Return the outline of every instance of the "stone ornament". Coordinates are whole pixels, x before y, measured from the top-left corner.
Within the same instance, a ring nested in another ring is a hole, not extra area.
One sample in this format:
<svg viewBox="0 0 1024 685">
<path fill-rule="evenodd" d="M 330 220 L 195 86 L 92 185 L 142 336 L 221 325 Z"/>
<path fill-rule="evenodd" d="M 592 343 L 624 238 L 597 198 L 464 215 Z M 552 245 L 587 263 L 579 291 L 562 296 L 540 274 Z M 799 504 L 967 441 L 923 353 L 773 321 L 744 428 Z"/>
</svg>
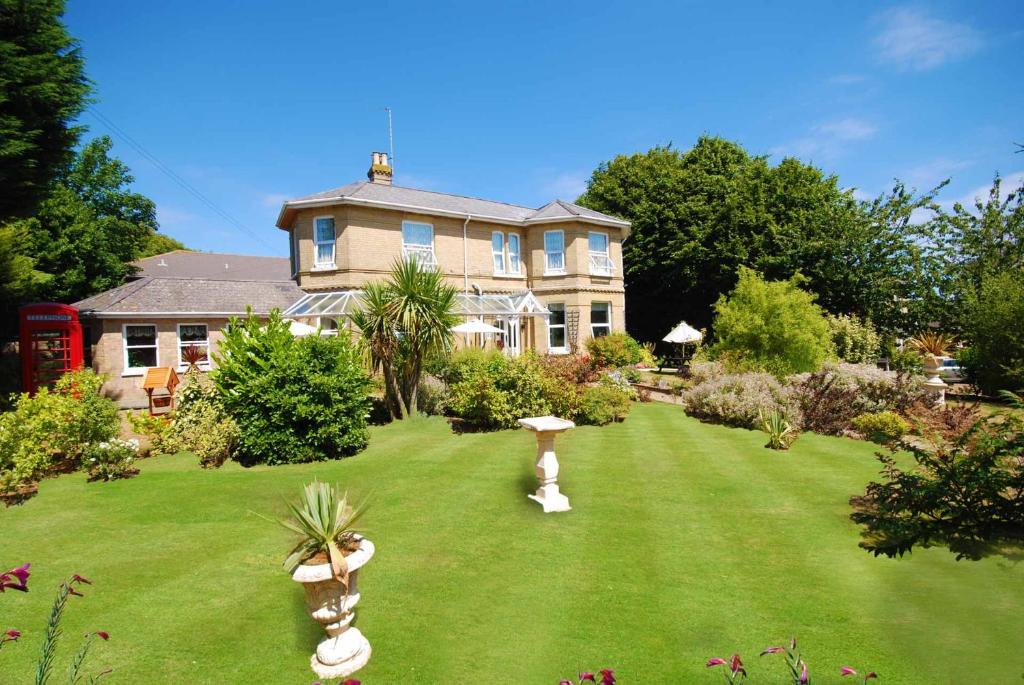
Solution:
<svg viewBox="0 0 1024 685">
<path fill-rule="evenodd" d="M 569 511 L 571 509 L 568 498 L 560 492 L 557 482 L 559 466 L 554 449 L 554 440 L 557 435 L 569 429 L 574 428 L 575 424 L 571 421 L 552 416 L 544 416 L 519 419 L 519 423 L 528 430 L 535 432 L 537 443 L 537 459 L 535 470 L 539 483 L 536 493 L 527 497 L 541 504 L 545 513 Z"/>
<path fill-rule="evenodd" d="M 347 593 L 343 583 L 334 577 L 330 563 L 310 565 L 302 564 L 293 573 L 293 580 L 303 584 L 307 606 L 313 619 L 323 625 L 328 637 L 320 642 L 311 659 L 311 667 L 318 677 L 325 679 L 344 678 L 365 666 L 371 655 L 371 645 L 359 629 L 351 625 L 354 618 L 354 608 L 360 598 L 358 583 L 359 571 L 371 558 L 376 550 L 373 543 L 365 538 L 360 538 L 358 548 L 346 557 L 349 585 Z"/>
</svg>

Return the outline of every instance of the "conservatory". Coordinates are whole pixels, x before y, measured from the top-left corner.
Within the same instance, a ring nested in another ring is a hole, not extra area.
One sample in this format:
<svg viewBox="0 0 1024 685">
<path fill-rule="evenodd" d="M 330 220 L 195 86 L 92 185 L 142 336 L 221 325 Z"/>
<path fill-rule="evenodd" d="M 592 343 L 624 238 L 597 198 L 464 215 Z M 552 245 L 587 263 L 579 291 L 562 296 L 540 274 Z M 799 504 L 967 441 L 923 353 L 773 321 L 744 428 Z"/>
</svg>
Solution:
<svg viewBox="0 0 1024 685">
<path fill-rule="evenodd" d="M 550 311 L 528 290 L 512 293 L 459 293 L 456 297 L 455 314 L 467 321 L 473 320 L 490 322 L 501 331 L 493 342 L 500 349 L 511 355 L 517 355 L 525 348 L 536 349 L 536 328 L 530 324 L 534 318 L 547 322 Z M 284 311 L 283 317 L 328 329 L 335 329 L 345 326 L 352 313 L 362 307 L 362 291 L 356 290 L 308 293 Z M 470 344 L 468 337 L 463 342 Z"/>
</svg>

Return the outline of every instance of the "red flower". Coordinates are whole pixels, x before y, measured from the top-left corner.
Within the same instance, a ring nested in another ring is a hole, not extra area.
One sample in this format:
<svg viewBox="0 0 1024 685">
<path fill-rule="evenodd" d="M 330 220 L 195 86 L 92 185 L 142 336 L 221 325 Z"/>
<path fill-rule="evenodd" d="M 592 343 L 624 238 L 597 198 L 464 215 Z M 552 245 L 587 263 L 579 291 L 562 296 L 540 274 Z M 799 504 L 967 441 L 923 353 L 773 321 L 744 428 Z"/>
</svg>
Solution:
<svg viewBox="0 0 1024 685">
<path fill-rule="evenodd" d="M 760 654 L 761 657 L 767 654 L 773 654 L 780 653 L 785 651 L 784 647 L 777 646 L 775 647 L 769 647 L 764 649 Z"/>
<path fill-rule="evenodd" d="M 361 685 L 361 681 L 357 679 L 347 679 L 341 684 L 344 685 Z"/>
<path fill-rule="evenodd" d="M 738 653 L 732 656 L 731 660 L 729 665 L 733 675 L 742 672 L 746 675 L 741 659 Z"/>
<path fill-rule="evenodd" d="M 105 641 L 109 640 L 109 633 L 105 631 L 96 631 L 95 634 L 99 637 Z"/>
<path fill-rule="evenodd" d="M 84 596 L 81 592 L 77 591 L 74 587 L 69 586 L 69 592 L 71 595 L 80 596 L 80 597 Z"/>
<path fill-rule="evenodd" d="M 2 639 L 0 639 L 0 643 L 8 641 L 16 641 L 21 635 L 21 631 L 14 629 L 10 629 L 5 632 Z"/>
<path fill-rule="evenodd" d="M 596 682 L 596 678 L 593 672 L 580 672 L 578 679 L 580 683 L 584 682 L 584 681 L 588 680 L 592 682 Z"/>
<path fill-rule="evenodd" d="M 856 675 L 858 673 L 854 669 L 849 667 L 843 666 L 840 670 L 840 676 Z"/>
<path fill-rule="evenodd" d="M 711 667 L 720 665 L 724 665 L 727 663 L 724 659 L 716 657 L 716 658 L 710 658 L 706 664 L 706 667 Z"/>
<path fill-rule="evenodd" d="M 78 574 L 74 574 L 72 578 L 72 582 L 88 584 L 93 584 L 89 580 Z"/>
<path fill-rule="evenodd" d="M 616 681 L 613 674 L 613 670 L 609 669 L 602 669 L 600 673 L 602 677 L 601 685 L 615 685 Z"/>
</svg>

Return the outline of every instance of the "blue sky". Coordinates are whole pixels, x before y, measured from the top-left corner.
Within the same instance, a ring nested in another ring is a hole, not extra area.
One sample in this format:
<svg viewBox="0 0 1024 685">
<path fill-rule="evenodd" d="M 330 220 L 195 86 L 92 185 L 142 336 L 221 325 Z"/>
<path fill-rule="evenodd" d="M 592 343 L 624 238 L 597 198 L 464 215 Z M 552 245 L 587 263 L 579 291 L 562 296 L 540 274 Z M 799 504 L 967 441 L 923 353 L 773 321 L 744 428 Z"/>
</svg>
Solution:
<svg viewBox="0 0 1024 685">
<path fill-rule="evenodd" d="M 735 139 L 753 153 L 796 156 L 838 174 L 843 185 L 874 196 L 898 177 L 923 190 L 950 175 L 954 181 L 941 197 L 948 202 L 971 197 L 989 184 L 996 170 L 1018 182 L 1024 178 L 1024 154 L 1014 154 L 1014 141 L 1024 143 L 1024 20 L 1016 3 L 668 3 L 519 2 L 490 7 L 486 3 L 308 2 L 206 2 L 140 3 L 70 0 L 65 20 L 84 48 L 89 75 L 96 83 L 97 111 L 231 218 L 227 219 L 166 176 L 152 161 L 115 134 L 115 151 L 134 171 L 137 189 L 157 201 L 162 230 L 197 249 L 286 256 L 288 243 L 273 225 L 282 200 L 364 179 L 372 149 L 387 150 L 385 105 L 394 110 L 396 180 L 398 184 L 538 206 L 556 197 L 573 200 L 598 162 L 669 142 L 685 150 L 704 132 Z M 112 132 L 95 114 L 82 116 L 94 135 Z"/>
</svg>

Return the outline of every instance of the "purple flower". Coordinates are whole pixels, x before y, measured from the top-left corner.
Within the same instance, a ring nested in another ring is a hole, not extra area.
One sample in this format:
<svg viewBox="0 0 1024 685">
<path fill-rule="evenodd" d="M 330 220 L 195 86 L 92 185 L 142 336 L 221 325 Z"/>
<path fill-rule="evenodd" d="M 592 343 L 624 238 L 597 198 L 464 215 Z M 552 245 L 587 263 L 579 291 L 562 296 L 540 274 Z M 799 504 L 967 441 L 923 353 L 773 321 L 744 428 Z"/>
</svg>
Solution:
<svg viewBox="0 0 1024 685">
<path fill-rule="evenodd" d="M 798 681 L 800 685 L 806 685 L 809 681 L 809 677 L 808 668 L 805 662 L 800 661 L 802 668 L 800 677 Z"/>
<path fill-rule="evenodd" d="M 840 676 L 856 675 L 858 673 L 854 669 L 846 666 L 842 666 L 840 670 Z"/>
<path fill-rule="evenodd" d="M 579 672 L 578 679 L 579 683 L 581 683 L 588 680 L 592 682 L 596 682 L 596 678 L 593 672 L 585 671 L 587 672 Z"/>
<path fill-rule="evenodd" d="M 720 665 L 724 665 L 727 663 L 724 659 L 716 657 L 717 658 L 712 658 L 707 661 L 706 667 L 711 667 Z"/>
<path fill-rule="evenodd" d="M 760 656 L 763 656 L 767 654 L 774 654 L 784 652 L 786 648 L 779 646 L 769 647 L 765 648 L 761 653 L 760 651 Z"/>
</svg>

